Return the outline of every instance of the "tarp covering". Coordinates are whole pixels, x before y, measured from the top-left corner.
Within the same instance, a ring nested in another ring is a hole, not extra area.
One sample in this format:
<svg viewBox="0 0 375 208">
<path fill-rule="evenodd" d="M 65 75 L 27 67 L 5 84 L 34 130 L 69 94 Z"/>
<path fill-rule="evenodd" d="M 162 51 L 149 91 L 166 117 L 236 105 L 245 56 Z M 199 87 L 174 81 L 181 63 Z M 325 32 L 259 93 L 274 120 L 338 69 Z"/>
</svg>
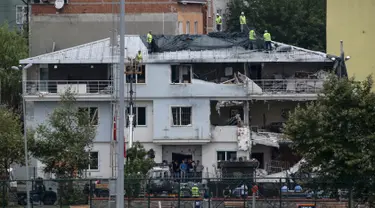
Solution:
<svg viewBox="0 0 375 208">
<path fill-rule="evenodd" d="M 250 45 L 250 41 L 248 37 L 248 33 L 243 32 L 243 33 L 238 32 L 236 33 L 218 32 L 214 32 L 207 35 L 186 35 L 188 34 L 180 35 L 153 35 L 153 52 L 163 52 L 174 51 L 189 50 L 194 51 L 207 50 L 222 49 L 236 47 L 242 47 L 247 49 Z M 259 39 L 255 45 L 255 48 L 262 48 L 263 44 L 263 40 Z M 145 45 L 147 45 L 146 36 L 140 36 Z"/>
</svg>

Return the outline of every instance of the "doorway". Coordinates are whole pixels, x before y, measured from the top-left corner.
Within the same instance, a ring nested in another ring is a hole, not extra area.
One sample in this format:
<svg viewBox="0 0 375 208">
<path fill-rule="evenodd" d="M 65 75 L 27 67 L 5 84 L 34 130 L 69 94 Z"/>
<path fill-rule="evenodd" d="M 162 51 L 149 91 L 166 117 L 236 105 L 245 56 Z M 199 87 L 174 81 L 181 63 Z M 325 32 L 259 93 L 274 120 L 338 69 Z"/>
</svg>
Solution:
<svg viewBox="0 0 375 208">
<path fill-rule="evenodd" d="M 251 158 L 253 158 L 259 161 L 259 167 L 260 169 L 264 169 L 264 153 L 252 153 L 251 156 Z"/>
<path fill-rule="evenodd" d="M 192 155 L 184 154 L 176 153 L 172 153 L 172 161 L 178 161 L 178 163 L 181 163 L 183 160 L 188 159 L 186 160 L 192 159 Z"/>
</svg>

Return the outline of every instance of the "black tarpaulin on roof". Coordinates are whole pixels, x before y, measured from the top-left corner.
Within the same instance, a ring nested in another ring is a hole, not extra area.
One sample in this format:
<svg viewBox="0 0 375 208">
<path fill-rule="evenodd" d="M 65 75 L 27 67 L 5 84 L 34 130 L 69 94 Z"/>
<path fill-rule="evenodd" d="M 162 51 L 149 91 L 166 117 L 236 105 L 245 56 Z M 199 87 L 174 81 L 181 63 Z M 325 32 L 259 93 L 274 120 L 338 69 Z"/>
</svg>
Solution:
<svg viewBox="0 0 375 208">
<path fill-rule="evenodd" d="M 249 48 L 250 42 L 248 37 L 248 33 L 238 33 L 214 32 L 207 35 L 153 35 L 153 41 L 154 52 L 162 52 L 175 51 L 188 50 L 195 51 L 206 50 L 223 49 L 227 48 L 238 47 Z M 257 48 L 262 48 L 263 44 L 263 40 L 259 39 L 256 44 L 258 47 L 254 46 Z M 147 44 L 146 36 L 140 36 L 145 45 Z"/>
</svg>

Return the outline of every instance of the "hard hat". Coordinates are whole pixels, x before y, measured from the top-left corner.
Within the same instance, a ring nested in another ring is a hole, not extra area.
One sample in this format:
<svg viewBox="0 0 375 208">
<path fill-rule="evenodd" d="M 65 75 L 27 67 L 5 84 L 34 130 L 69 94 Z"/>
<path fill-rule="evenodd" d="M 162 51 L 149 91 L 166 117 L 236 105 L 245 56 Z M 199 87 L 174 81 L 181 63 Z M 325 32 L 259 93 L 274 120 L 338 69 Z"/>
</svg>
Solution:
<svg viewBox="0 0 375 208">
<path fill-rule="evenodd" d="M 266 30 L 263 32 L 267 33 L 269 31 Z"/>
<path fill-rule="evenodd" d="M 197 183 L 194 183 L 194 186 L 197 186 Z"/>
<path fill-rule="evenodd" d="M 241 15 L 244 15 L 244 12 L 241 12 Z"/>
<path fill-rule="evenodd" d="M 219 16 L 219 13 L 217 13 L 217 16 Z"/>
</svg>

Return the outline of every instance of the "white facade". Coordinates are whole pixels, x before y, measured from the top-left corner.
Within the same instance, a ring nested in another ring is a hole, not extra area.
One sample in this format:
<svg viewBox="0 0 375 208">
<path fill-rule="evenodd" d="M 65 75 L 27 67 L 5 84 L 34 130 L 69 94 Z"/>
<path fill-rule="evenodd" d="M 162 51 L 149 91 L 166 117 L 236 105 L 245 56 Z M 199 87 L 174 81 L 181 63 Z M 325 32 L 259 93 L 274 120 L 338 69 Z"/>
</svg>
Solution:
<svg viewBox="0 0 375 208">
<path fill-rule="evenodd" d="M 127 54 L 135 54 L 140 48 L 144 55 L 144 70 L 141 75 L 137 75 L 135 87 L 136 127 L 134 131 L 134 140 L 142 143 L 146 150 L 153 149 L 156 153 L 154 162 L 171 161 L 177 158 L 187 157 L 196 161 L 200 160 L 208 176 L 215 177 L 218 160 L 228 160 L 241 157 L 256 157 L 260 162 L 261 168 L 267 169 L 275 156 L 273 152 L 278 149 L 280 139 L 278 134 L 270 133 L 273 128 L 277 130 L 286 119 L 286 112 L 293 109 L 300 102 L 316 99 L 323 81 L 315 74 L 330 62 L 324 54 L 295 47 L 293 52 L 277 53 L 243 53 L 247 49 L 232 49 L 191 52 L 186 51 L 147 55 L 146 48 L 138 36 L 126 36 Z M 99 41 L 39 56 L 21 60 L 20 64 L 33 64 L 23 74 L 25 100 L 29 103 L 33 103 L 33 107 L 27 108 L 26 113 L 31 116 L 26 125 L 34 127 L 45 120 L 50 112 L 54 109 L 59 98 L 59 90 L 65 86 L 77 86 L 77 105 L 83 107 L 98 107 L 99 125 L 92 152 L 97 155 L 97 168 L 86 172 L 86 176 L 93 178 L 108 178 L 116 176 L 116 144 L 113 140 L 113 124 L 118 85 L 117 56 L 113 51 L 115 47 L 110 45 L 110 38 Z M 175 67 L 188 62 L 187 69 L 179 76 L 179 81 L 174 81 L 173 75 Z M 236 101 L 242 104 L 216 108 L 218 101 Z M 216 70 L 216 78 L 204 77 L 207 69 Z M 299 70 L 309 71 L 305 78 L 295 77 Z M 125 141 L 128 141 L 128 129 L 125 125 Z M 248 78 L 254 75 L 257 69 L 259 73 L 255 79 Z M 239 133 L 239 128 L 245 128 L 247 133 Z M 238 146 L 250 144 L 248 149 Z M 129 84 L 125 84 L 125 90 L 129 91 Z M 126 93 L 126 102 L 130 99 Z M 277 73 L 283 74 L 280 79 Z"/>
</svg>

